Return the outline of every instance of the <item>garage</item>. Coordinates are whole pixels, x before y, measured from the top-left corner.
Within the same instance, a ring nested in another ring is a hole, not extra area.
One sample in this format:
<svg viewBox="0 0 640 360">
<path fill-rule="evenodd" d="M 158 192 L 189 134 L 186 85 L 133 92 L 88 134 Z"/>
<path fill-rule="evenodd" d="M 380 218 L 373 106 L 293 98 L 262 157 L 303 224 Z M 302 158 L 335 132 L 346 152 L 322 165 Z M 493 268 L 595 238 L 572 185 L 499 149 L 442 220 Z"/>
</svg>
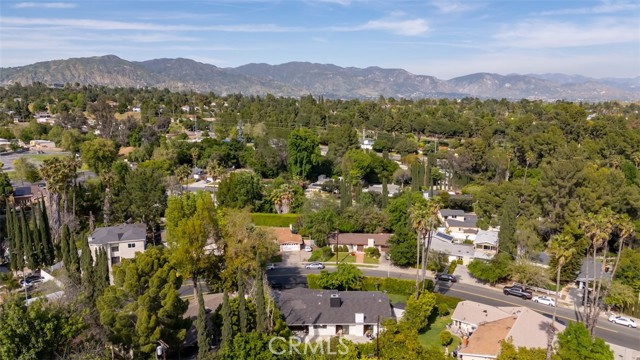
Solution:
<svg viewBox="0 0 640 360">
<path fill-rule="evenodd" d="M 280 251 L 285 252 L 295 251 L 299 251 L 301 250 L 301 246 L 300 244 L 292 243 L 283 243 L 285 244 L 280 244 Z"/>
</svg>

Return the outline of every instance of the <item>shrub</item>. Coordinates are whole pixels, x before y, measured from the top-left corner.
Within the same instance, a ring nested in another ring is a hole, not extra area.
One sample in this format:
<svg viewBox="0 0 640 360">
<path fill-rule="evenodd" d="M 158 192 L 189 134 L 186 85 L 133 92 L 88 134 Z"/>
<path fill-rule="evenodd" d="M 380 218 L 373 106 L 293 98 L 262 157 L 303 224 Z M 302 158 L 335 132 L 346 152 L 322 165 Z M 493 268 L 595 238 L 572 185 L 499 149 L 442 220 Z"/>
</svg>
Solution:
<svg viewBox="0 0 640 360">
<path fill-rule="evenodd" d="M 381 256 L 379 249 L 375 247 L 370 247 L 365 249 L 365 254 L 370 257 L 377 259 Z"/>
<path fill-rule="evenodd" d="M 450 263 L 448 270 L 448 274 L 453 274 L 458 264 L 457 261 L 454 261 Z"/>
<path fill-rule="evenodd" d="M 330 259 L 334 254 L 331 248 L 332 247 L 326 246 L 322 248 L 321 249 L 321 255 L 322 261 L 326 261 Z"/>
<path fill-rule="evenodd" d="M 318 274 L 308 274 L 307 277 L 307 285 L 309 289 L 321 289 L 320 282 L 320 275 Z"/>
<path fill-rule="evenodd" d="M 442 346 L 446 346 L 450 345 L 453 341 L 453 339 L 452 335 L 449 331 L 445 330 L 443 330 L 439 335 Z"/>
<path fill-rule="evenodd" d="M 436 305 L 439 317 L 444 317 L 449 315 L 450 314 L 450 310 L 446 303 L 441 303 Z"/>
<path fill-rule="evenodd" d="M 389 293 L 409 296 L 415 292 L 415 281 L 411 280 L 407 280 L 390 278 L 366 277 L 364 280 L 364 289 L 368 291 L 384 291 Z M 433 281 L 429 279 L 425 279 L 425 288 L 429 291 L 433 290 Z"/>
<path fill-rule="evenodd" d="M 252 213 L 251 216 L 253 223 L 257 226 L 282 227 L 288 227 L 292 224 L 295 225 L 300 214 L 281 214 L 259 213 Z"/>
<path fill-rule="evenodd" d="M 463 265 L 463 259 L 457 259 L 457 261 L 455 261 L 459 264 L 457 265 Z"/>
</svg>

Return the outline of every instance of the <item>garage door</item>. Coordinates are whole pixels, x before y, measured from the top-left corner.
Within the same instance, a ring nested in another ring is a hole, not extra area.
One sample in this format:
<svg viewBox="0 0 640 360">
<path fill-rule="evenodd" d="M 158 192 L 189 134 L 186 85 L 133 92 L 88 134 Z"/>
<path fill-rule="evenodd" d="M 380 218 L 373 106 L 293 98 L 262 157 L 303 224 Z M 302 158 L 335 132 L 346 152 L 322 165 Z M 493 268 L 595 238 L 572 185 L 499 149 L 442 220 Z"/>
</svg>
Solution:
<svg viewBox="0 0 640 360">
<path fill-rule="evenodd" d="M 285 252 L 290 251 L 300 251 L 301 248 L 299 244 L 282 244 L 281 247 L 281 251 Z"/>
</svg>

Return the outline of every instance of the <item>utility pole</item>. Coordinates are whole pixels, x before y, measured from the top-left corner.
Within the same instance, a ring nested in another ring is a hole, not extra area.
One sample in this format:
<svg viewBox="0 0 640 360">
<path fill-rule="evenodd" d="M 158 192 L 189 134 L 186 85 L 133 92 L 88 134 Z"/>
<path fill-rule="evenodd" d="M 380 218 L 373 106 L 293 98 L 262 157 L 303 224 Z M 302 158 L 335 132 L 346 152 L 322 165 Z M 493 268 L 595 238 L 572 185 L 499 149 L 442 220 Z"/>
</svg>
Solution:
<svg viewBox="0 0 640 360">
<path fill-rule="evenodd" d="M 334 233 L 336 241 L 336 266 L 338 266 L 339 262 L 339 231 L 335 231 Z"/>
</svg>

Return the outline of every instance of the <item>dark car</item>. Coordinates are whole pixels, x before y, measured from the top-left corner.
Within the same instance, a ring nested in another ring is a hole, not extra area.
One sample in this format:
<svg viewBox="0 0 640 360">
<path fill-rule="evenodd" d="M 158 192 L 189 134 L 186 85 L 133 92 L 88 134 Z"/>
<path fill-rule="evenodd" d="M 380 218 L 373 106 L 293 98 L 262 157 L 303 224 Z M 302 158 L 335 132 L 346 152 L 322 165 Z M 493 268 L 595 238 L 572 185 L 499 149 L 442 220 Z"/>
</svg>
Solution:
<svg viewBox="0 0 640 360">
<path fill-rule="evenodd" d="M 513 285 L 515 286 L 510 286 L 504 287 L 503 292 L 506 295 L 518 296 L 524 299 L 531 299 L 532 297 L 532 292 L 519 285 Z"/>
<path fill-rule="evenodd" d="M 439 274 L 436 276 L 436 280 L 442 281 L 457 282 L 457 278 L 454 276 L 449 274 L 443 273 L 441 274 Z"/>
</svg>

